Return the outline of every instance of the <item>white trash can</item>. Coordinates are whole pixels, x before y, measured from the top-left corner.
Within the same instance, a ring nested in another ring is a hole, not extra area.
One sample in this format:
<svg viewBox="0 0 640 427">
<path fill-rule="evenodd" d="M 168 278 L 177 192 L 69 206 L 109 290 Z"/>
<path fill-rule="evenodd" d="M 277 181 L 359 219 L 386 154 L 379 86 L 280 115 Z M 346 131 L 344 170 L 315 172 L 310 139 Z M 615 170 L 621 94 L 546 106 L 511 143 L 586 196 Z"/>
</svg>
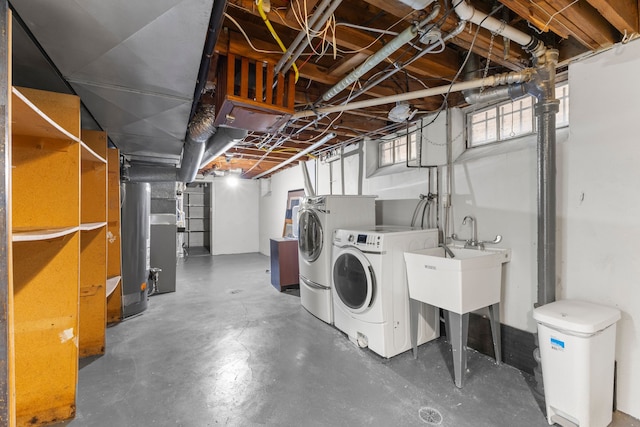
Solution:
<svg viewBox="0 0 640 427">
<path fill-rule="evenodd" d="M 534 309 L 533 316 L 538 325 L 538 338 L 541 357 L 544 389 L 548 424 L 558 423 L 563 426 L 577 425 L 581 427 L 605 427 L 612 421 L 616 325 L 621 316 L 620 310 L 579 300 L 561 300 Z"/>
</svg>

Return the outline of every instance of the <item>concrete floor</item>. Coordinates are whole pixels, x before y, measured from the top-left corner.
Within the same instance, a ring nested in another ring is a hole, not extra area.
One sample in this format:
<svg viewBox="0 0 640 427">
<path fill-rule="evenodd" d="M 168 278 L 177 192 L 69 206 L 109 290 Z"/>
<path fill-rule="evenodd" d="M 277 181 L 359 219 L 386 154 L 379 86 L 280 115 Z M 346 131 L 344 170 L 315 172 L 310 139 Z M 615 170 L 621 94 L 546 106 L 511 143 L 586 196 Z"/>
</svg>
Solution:
<svg viewBox="0 0 640 427">
<path fill-rule="evenodd" d="M 506 426 L 546 426 L 545 416 L 531 390 L 531 377 L 507 365 L 496 366 L 490 358 L 470 350 L 465 389 L 457 389 L 452 382 L 452 366 L 449 347 L 442 338 L 420 346 L 417 361 L 408 351 L 391 359 L 383 359 L 371 351 L 357 348 L 341 332 L 310 315 L 301 307 L 297 292 L 278 292 L 270 285 L 269 258 L 258 254 L 238 255 L 190 257 L 179 262 L 177 293 L 152 296 L 147 312 L 108 329 L 106 355 L 81 361 L 76 419 L 61 425 L 76 426 L 289 426 L 416 426 L 435 425 L 459 427 Z M 613 426 L 640 427 L 638 421 L 617 413 Z"/>
</svg>

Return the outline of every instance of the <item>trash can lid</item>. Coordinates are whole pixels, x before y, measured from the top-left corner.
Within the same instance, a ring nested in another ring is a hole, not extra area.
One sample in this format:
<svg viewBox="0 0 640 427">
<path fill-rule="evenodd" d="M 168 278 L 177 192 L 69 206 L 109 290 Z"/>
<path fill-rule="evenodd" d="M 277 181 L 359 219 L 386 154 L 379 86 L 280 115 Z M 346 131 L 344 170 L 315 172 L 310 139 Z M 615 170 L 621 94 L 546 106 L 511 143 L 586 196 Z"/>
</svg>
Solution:
<svg viewBox="0 0 640 427">
<path fill-rule="evenodd" d="M 579 300 L 560 300 L 555 302 L 544 305 L 535 309 L 533 313 L 533 317 L 538 323 L 542 323 L 551 327 L 573 332 L 588 333 L 595 333 L 608 327 L 618 321 L 621 316 L 620 310 L 613 308 Z"/>
</svg>

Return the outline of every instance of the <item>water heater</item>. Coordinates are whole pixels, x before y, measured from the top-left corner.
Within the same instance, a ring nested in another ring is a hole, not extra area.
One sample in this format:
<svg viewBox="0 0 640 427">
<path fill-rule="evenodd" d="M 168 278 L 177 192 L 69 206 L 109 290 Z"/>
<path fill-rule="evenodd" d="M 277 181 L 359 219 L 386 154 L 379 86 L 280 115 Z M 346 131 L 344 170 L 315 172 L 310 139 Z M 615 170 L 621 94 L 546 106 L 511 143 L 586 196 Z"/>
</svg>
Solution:
<svg viewBox="0 0 640 427">
<path fill-rule="evenodd" d="M 121 184 L 122 204 L 122 286 L 123 314 L 124 318 L 141 313 L 147 308 L 148 295 L 147 291 L 148 287 L 147 279 L 149 275 L 150 261 L 150 183 L 124 182 Z"/>
</svg>

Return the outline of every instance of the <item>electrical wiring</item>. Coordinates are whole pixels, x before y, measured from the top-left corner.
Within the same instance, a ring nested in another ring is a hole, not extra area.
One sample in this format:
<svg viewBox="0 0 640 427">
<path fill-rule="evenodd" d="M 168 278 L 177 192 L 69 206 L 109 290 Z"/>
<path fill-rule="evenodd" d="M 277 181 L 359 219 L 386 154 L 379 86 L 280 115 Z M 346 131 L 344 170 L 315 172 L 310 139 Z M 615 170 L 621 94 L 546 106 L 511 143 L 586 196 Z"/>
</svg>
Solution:
<svg viewBox="0 0 640 427">
<path fill-rule="evenodd" d="M 228 19 L 237 27 L 244 37 L 251 48 L 255 51 L 259 53 L 272 54 L 279 54 L 282 52 L 276 51 L 271 51 L 259 49 L 253 45 L 250 39 L 247 34 L 241 26 L 233 17 L 229 15 L 228 15 L 225 11 L 224 16 Z"/>
<path fill-rule="evenodd" d="M 263 0 L 258 0 L 257 4 L 259 13 L 265 24 L 269 30 L 271 34 L 278 44 L 284 53 L 287 50 L 283 43 L 275 31 L 268 18 L 263 8 Z M 294 70 L 294 74 L 295 76 L 294 81 L 297 82 L 299 78 L 299 71 L 294 63 L 292 67 Z"/>
<path fill-rule="evenodd" d="M 548 16 L 550 17 L 541 30 L 538 30 L 535 26 L 529 25 L 528 26 L 533 29 L 539 34 L 546 32 L 550 24 L 555 18 L 559 14 L 563 12 L 563 11 L 577 3 L 580 0 L 575 0 L 571 3 L 565 6 L 561 9 L 552 14 L 550 14 L 543 8 L 541 6 L 530 0 L 530 3 L 535 6 Z M 566 25 L 559 21 L 556 21 L 566 29 L 570 31 Z"/>
</svg>

